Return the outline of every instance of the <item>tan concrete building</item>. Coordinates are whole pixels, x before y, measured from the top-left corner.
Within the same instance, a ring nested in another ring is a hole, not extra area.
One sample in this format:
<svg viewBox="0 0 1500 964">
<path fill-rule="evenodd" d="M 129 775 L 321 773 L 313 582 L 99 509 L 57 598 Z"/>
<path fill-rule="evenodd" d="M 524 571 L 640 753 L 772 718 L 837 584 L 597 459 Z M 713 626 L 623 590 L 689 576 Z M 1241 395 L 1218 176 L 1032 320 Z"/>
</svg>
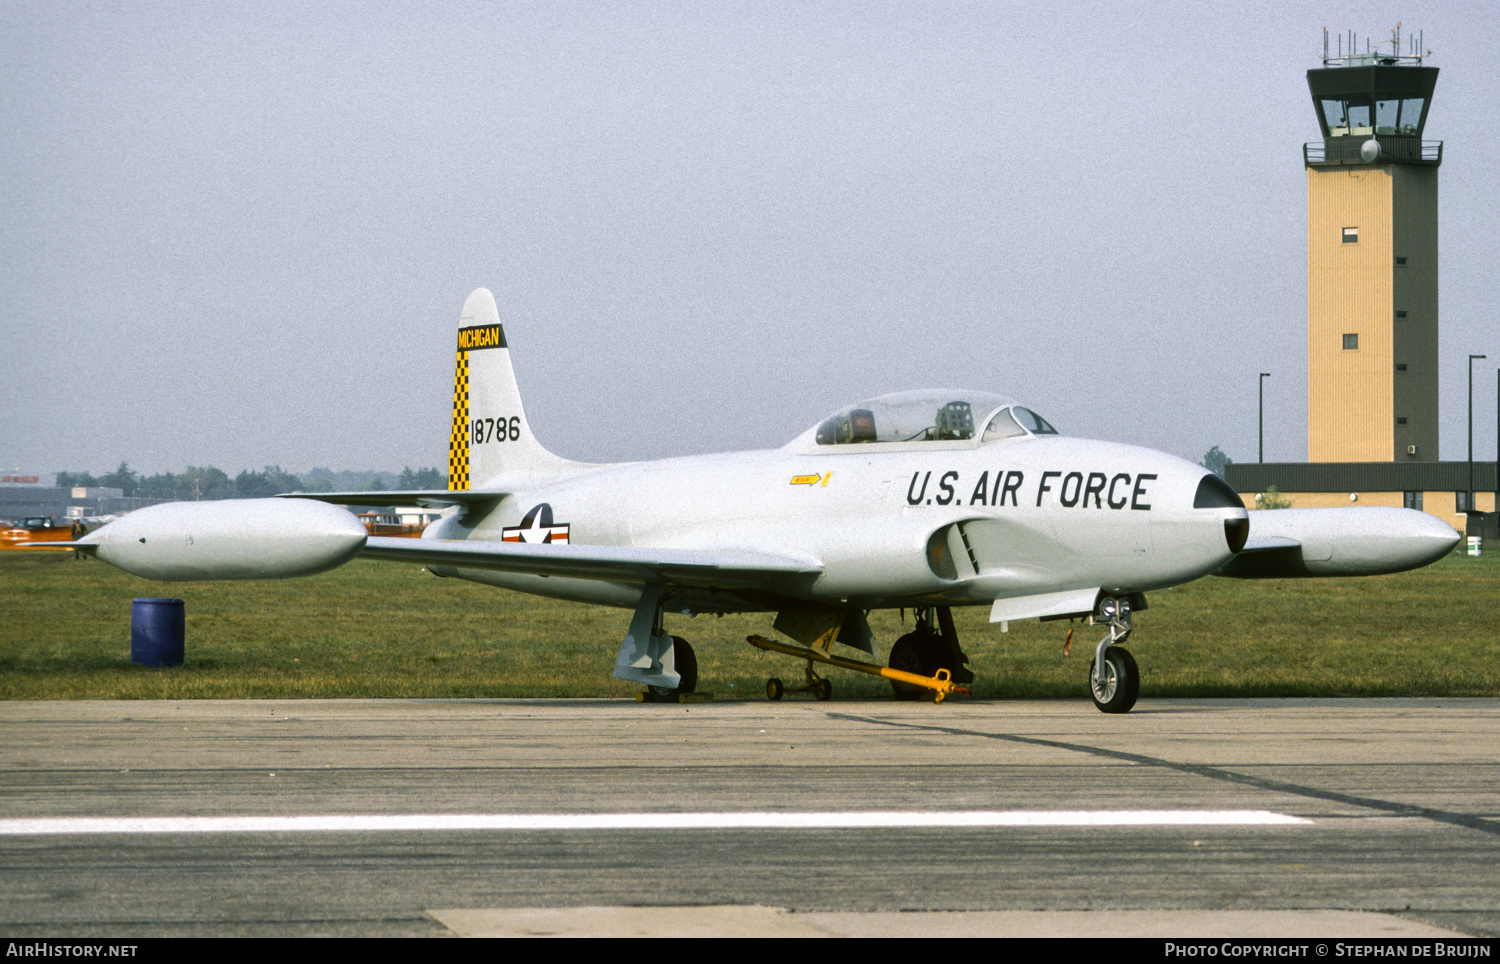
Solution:
<svg viewBox="0 0 1500 964">
<path fill-rule="evenodd" d="M 1396 163 L 1365 165 L 1308 164 L 1308 255 L 1309 461 L 1317 462 L 1398 461 L 1438 461 L 1437 166 Z"/>
</svg>

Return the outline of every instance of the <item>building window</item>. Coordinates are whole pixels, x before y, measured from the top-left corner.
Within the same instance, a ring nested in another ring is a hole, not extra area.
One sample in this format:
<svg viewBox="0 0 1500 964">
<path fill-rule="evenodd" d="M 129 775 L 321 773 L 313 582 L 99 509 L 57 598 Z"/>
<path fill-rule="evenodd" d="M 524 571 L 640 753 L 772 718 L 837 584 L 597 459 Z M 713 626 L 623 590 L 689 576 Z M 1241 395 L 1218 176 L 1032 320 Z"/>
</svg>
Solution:
<svg viewBox="0 0 1500 964">
<path fill-rule="evenodd" d="M 1401 416 L 1397 416 L 1395 420 L 1397 425 L 1407 425 L 1407 417 Z"/>
<path fill-rule="evenodd" d="M 1455 493 L 1455 513 L 1462 513 L 1468 512 L 1470 508 L 1469 497 L 1469 492 L 1460 491 Z"/>
<path fill-rule="evenodd" d="M 1423 493 L 1420 491 L 1408 491 L 1404 493 L 1404 507 L 1408 509 L 1422 510 L 1423 506 Z"/>
<path fill-rule="evenodd" d="M 1358 333 L 1346 333 L 1342 335 L 1342 345 L 1344 350 L 1358 350 Z"/>
<path fill-rule="evenodd" d="M 1397 310 L 1395 313 L 1395 317 L 1398 319 L 1404 319 L 1408 317 L 1408 312 L 1405 310 Z"/>
<path fill-rule="evenodd" d="M 1407 363 L 1395 363 L 1395 370 L 1398 372 L 1403 372 L 1407 371 Z"/>
<path fill-rule="evenodd" d="M 1395 260 L 1396 266 L 1405 266 L 1407 263 L 1407 257 L 1398 256 Z M 1420 494 L 1418 494 L 1419 500 L 1420 502 Z"/>
<path fill-rule="evenodd" d="M 1343 243 L 1358 243 L 1358 227 L 1344 227 L 1342 230 L 1342 239 Z"/>
</svg>

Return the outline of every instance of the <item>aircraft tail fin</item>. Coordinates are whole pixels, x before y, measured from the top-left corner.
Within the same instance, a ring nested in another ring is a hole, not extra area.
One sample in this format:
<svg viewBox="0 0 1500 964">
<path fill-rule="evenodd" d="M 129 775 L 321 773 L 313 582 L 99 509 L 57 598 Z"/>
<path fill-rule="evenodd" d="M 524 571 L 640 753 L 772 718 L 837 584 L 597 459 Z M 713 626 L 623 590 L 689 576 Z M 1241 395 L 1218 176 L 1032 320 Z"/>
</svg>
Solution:
<svg viewBox="0 0 1500 964">
<path fill-rule="evenodd" d="M 458 332 L 448 478 L 450 491 L 485 487 L 498 478 L 557 474 L 577 465 L 548 452 L 533 436 L 524 412 L 496 302 L 490 291 L 481 287 L 470 294 L 463 307 Z"/>
</svg>

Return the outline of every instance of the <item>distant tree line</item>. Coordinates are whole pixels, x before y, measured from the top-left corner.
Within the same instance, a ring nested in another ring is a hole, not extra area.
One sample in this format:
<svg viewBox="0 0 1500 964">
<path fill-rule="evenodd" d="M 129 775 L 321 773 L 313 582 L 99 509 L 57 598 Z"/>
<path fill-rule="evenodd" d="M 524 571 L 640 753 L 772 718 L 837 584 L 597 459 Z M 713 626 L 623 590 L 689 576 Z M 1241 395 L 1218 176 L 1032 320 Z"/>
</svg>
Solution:
<svg viewBox="0 0 1500 964">
<path fill-rule="evenodd" d="M 1203 460 L 1198 464 L 1221 477 L 1225 476 L 1227 466 L 1234 461 L 1215 444 L 1205 455 Z"/>
<path fill-rule="evenodd" d="M 267 466 L 261 471 L 242 471 L 233 478 L 218 468 L 188 466 L 183 473 L 163 473 L 147 476 L 135 472 L 123 461 L 114 472 L 96 476 L 85 472 L 58 472 L 55 484 L 61 487 L 104 487 L 121 489 L 126 498 L 190 501 L 269 497 L 288 492 L 373 491 L 447 488 L 446 475 L 436 468 L 412 469 L 408 466 L 400 473 L 334 471 L 318 467 L 300 477 L 284 471 L 279 465 Z"/>
</svg>

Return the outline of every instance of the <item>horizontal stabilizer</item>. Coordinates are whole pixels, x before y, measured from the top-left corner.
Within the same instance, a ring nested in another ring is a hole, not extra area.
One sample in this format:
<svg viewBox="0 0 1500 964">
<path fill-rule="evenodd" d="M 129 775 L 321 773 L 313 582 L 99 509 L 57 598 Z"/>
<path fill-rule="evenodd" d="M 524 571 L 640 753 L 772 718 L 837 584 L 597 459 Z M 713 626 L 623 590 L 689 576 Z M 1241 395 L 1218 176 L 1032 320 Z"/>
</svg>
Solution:
<svg viewBox="0 0 1500 964">
<path fill-rule="evenodd" d="M 475 490 L 379 490 L 360 492 L 302 492 L 284 493 L 278 498 L 301 498 L 339 505 L 380 506 L 388 507 L 413 506 L 445 507 L 455 505 L 473 505 L 496 501 L 510 494 L 506 492 Z"/>
<path fill-rule="evenodd" d="M 634 583 L 720 588 L 763 588 L 767 576 L 812 577 L 822 572 L 822 566 L 812 559 L 747 552 L 714 552 L 566 544 L 548 544 L 369 537 L 361 553 L 364 557 L 439 566 Z"/>
</svg>

